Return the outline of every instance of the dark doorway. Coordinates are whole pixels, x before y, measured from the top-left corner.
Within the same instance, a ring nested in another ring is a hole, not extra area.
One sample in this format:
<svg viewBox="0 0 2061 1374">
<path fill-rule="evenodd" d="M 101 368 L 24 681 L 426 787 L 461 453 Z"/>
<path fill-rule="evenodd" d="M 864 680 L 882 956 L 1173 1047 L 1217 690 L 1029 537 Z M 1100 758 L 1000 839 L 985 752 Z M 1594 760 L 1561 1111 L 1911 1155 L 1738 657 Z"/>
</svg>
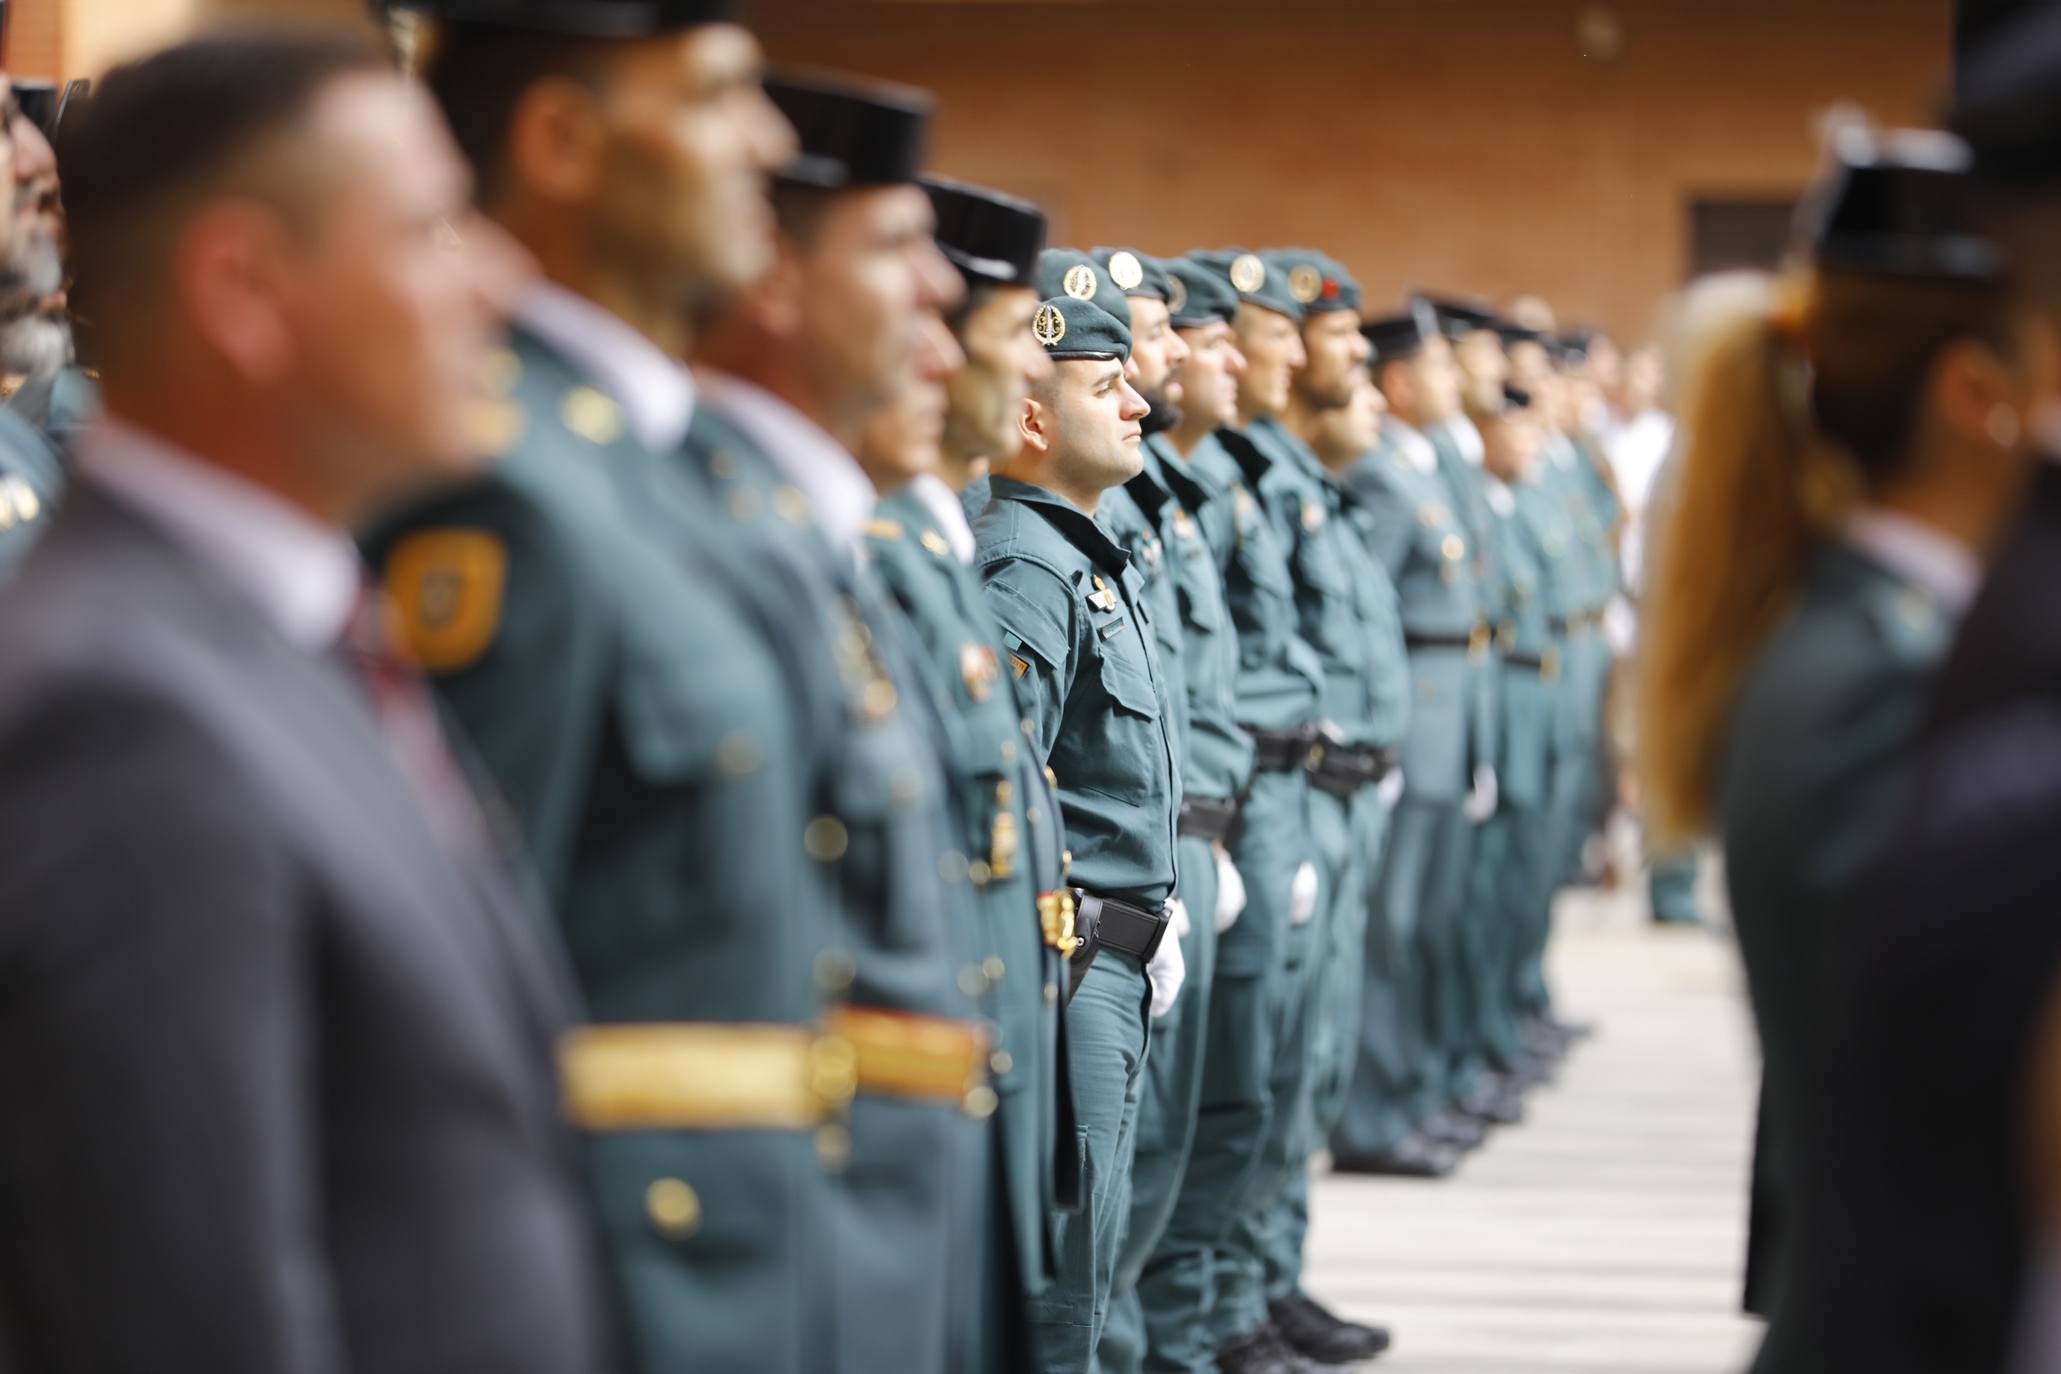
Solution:
<svg viewBox="0 0 2061 1374">
<path fill-rule="evenodd" d="M 1792 199 L 1771 198 L 1700 198 L 1690 203 L 1690 268 L 1692 276 L 1723 270 L 1776 268 L 1791 240 L 1797 203 Z"/>
</svg>

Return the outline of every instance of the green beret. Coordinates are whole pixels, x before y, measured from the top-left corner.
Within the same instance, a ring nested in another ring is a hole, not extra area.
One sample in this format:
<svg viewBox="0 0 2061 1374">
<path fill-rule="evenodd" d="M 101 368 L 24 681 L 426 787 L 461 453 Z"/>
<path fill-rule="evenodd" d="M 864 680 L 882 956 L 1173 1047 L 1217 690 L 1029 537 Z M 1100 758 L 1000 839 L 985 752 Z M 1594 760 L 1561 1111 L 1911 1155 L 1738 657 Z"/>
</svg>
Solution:
<svg viewBox="0 0 2061 1374">
<path fill-rule="evenodd" d="M 1034 316 L 1031 330 L 1052 360 L 1114 360 L 1128 362 L 1131 354 L 1131 337 L 1128 325 L 1089 300 L 1061 293 L 1041 303 Z"/>
<path fill-rule="evenodd" d="M 1190 329 L 1203 327 L 1217 321 L 1231 322 L 1236 314 L 1239 298 L 1225 276 L 1193 258 L 1172 259 L 1166 264 L 1171 292 L 1169 302 L 1172 324 L 1177 328 Z"/>
<path fill-rule="evenodd" d="M 1172 295 L 1169 276 L 1165 266 L 1160 260 L 1132 249 L 1099 247 L 1092 250 L 1090 256 L 1100 265 L 1116 287 L 1128 297 L 1147 297 L 1171 305 Z"/>
<path fill-rule="evenodd" d="M 1285 274 L 1269 268 L 1261 256 L 1241 248 L 1193 253 L 1190 258 L 1216 272 L 1236 290 L 1241 301 L 1251 303 L 1285 316 L 1299 324 L 1305 317 L 1304 307 L 1291 295 Z"/>
<path fill-rule="evenodd" d="M 1341 264 L 1321 252 L 1305 249 L 1279 249 L 1262 254 L 1270 273 L 1279 273 L 1286 281 L 1289 293 L 1310 314 L 1348 310 L 1359 312 L 1362 308 L 1362 292 L 1359 284 Z"/>
<path fill-rule="evenodd" d="M 1037 291 L 1042 298 L 1065 296 L 1094 303 L 1129 329 L 1130 310 L 1124 293 L 1114 285 L 1106 271 L 1089 255 L 1073 249 L 1051 248 L 1039 255 L 1035 283 Z"/>
</svg>

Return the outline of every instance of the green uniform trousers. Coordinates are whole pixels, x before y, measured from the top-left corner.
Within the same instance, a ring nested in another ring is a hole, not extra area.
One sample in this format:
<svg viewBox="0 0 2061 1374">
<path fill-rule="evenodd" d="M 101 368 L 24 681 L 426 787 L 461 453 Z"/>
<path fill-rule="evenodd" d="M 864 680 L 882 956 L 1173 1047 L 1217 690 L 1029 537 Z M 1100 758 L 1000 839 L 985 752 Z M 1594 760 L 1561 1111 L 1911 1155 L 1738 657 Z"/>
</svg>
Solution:
<svg viewBox="0 0 2061 1374">
<path fill-rule="evenodd" d="M 1427 971 L 1423 962 L 1422 926 L 1452 863 L 1447 852 L 1460 844 L 1469 825 L 1457 801 L 1418 800 L 1407 791 L 1388 823 L 1388 839 L 1376 867 L 1362 965 L 1367 990 L 1361 998 L 1358 1043 L 1346 1100 L 1330 1139 L 1334 1154 L 1346 1156 L 1379 1154 L 1394 1149 L 1424 1122 L 1419 1110 L 1429 1052 L 1426 1042 Z"/>
<path fill-rule="evenodd" d="M 1365 976 L 1371 890 L 1390 827 L 1390 814 L 1372 788 L 1362 788 L 1352 801 L 1349 820 L 1352 842 L 1348 868 L 1329 912 L 1329 938 L 1317 982 L 1311 1057 L 1311 1129 L 1303 1151 L 1303 1165 L 1291 1172 L 1268 1234 L 1267 1284 L 1269 1300 L 1282 1300 L 1299 1292 L 1309 1223 L 1309 1156 L 1330 1137 L 1344 1116 L 1358 1051 L 1365 999 L 1389 995 L 1386 987 L 1369 987 Z"/>
<path fill-rule="evenodd" d="M 1463 934 L 1467 921 L 1468 875 L 1480 843 L 1480 827 L 1463 817 L 1443 848 L 1418 928 L 1419 958 L 1423 981 L 1425 1051 L 1414 1109 L 1415 1120 L 1420 1124 L 1445 1112 L 1465 1090 L 1462 1073 L 1470 1005 L 1468 951 Z"/>
<path fill-rule="evenodd" d="M 1065 1009 L 1068 1061 L 1075 1102 L 1081 1207 L 1059 1218 L 1055 1278 L 1045 1291 L 1030 1300 L 1035 1369 L 1049 1374 L 1081 1374 L 1094 1368 L 1095 1351 L 1106 1316 L 1120 1243 L 1130 1212 L 1130 1175 L 1149 1039 L 1150 991 L 1142 963 L 1134 956 L 1104 947 Z"/>
<path fill-rule="evenodd" d="M 1197 1128 L 1217 941 L 1214 925 L 1218 886 L 1215 852 L 1209 841 L 1188 835 L 1178 842 L 1179 893 L 1188 910 L 1191 929 L 1181 943 L 1187 976 L 1175 1008 L 1153 1025 L 1131 1182 L 1133 1193 L 1129 1227 L 1120 1249 L 1109 1315 L 1097 1350 L 1100 1374 L 1134 1374 L 1145 1367 L 1146 1353 L 1154 1338 L 1155 1315 L 1160 1327 L 1197 1321 L 1196 1311 L 1178 1282 L 1163 1296 L 1156 1291 L 1154 1270 L 1176 1205 Z"/>
<path fill-rule="evenodd" d="M 1227 1243 L 1231 1223 L 1256 1187 L 1261 1144 L 1272 1108 L 1268 1087 L 1273 1021 L 1268 1011 L 1287 928 L 1290 886 L 1307 846 L 1308 781 L 1301 772 L 1269 771 L 1253 776 L 1231 849 L 1249 898 L 1240 919 L 1218 938 L 1204 1041 L 1202 1083 L 1193 1142 L 1172 1215 L 1151 1264 L 1147 1284 L 1151 1337 L 1147 1370 L 1214 1374 L 1216 1348 L 1266 1319 L 1260 1256 Z"/>
<path fill-rule="evenodd" d="M 1314 788 L 1309 801 L 1310 833 L 1319 882 L 1316 907 L 1309 921 L 1290 928 L 1271 1012 L 1276 1020 L 1269 1092 L 1275 1107 L 1262 1144 L 1261 1173 L 1253 1200 L 1233 1224 L 1231 1242 L 1259 1256 L 1265 1298 L 1277 1298 L 1284 1268 L 1300 1272 L 1299 1253 L 1292 1265 L 1284 1264 L 1283 1235 L 1289 1229 L 1287 1196 L 1292 1182 L 1306 1178 L 1308 1158 L 1318 1143 L 1314 1105 L 1322 1040 L 1327 1039 L 1325 989 L 1330 981 L 1332 954 L 1342 911 L 1363 884 L 1350 802 Z"/>
<path fill-rule="evenodd" d="M 1694 848 L 1652 857 L 1649 885 L 1653 919 L 1664 924 L 1701 924 L 1702 916 L 1697 901 L 1698 857 Z"/>
</svg>

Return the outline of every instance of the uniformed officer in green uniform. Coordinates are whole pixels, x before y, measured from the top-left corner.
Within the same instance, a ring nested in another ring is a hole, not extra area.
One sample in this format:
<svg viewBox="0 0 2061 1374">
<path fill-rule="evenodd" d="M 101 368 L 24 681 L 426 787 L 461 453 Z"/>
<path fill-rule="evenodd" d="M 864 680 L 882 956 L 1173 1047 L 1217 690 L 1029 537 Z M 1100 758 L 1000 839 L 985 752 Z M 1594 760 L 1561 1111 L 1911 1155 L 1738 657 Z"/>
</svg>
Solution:
<svg viewBox="0 0 2061 1374">
<path fill-rule="evenodd" d="M 1490 758 L 1476 660 L 1488 651 L 1471 537 L 1459 518 L 1457 497 L 1427 431 L 1441 424 L 1458 404 L 1458 372 L 1430 308 L 1420 307 L 1367 325 L 1374 376 L 1389 406 L 1380 447 L 1348 473 L 1371 531 L 1365 543 L 1383 560 L 1398 594 L 1413 685 L 1410 727 L 1402 748 L 1404 789 L 1376 880 L 1365 956 L 1369 986 L 1392 989 L 1391 998 L 1369 997 L 1363 1002 L 1359 1052 L 1346 1110 L 1332 1136 L 1334 1166 L 1347 1171 L 1439 1177 L 1454 1168 L 1457 1150 L 1479 1139 L 1430 1092 L 1428 926 L 1447 918 L 1453 899 L 1450 888 L 1467 844 L 1474 771 Z"/>
<path fill-rule="evenodd" d="M 1567 550 L 1580 589 L 1566 626 L 1568 645 L 1566 706 L 1569 756 L 1558 771 L 1556 812 L 1563 831 L 1557 841 L 1561 879 L 1571 879 L 1581 872 L 1583 844 L 1597 828 L 1615 791 L 1605 767 L 1604 709 L 1613 657 L 1603 633 L 1604 614 L 1619 588 L 1618 561 L 1610 540 L 1608 511 L 1597 506 L 1601 493 L 1594 469 L 1563 429 L 1548 423 L 1542 437 L 1539 479 L 1554 491 L 1567 512 L 1572 540 Z M 1543 335 L 1513 327 L 1503 331 L 1513 382 L 1546 402 L 1561 384 Z"/>
<path fill-rule="evenodd" d="M 1505 412 L 1482 420 L 1485 494 L 1496 523 L 1497 550 L 1510 587 L 1509 607 L 1497 626 L 1496 647 L 1503 664 L 1497 813 L 1480 828 L 1470 878 L 1472 905 L 1494 917 L 1478 930 L 1485 943 L 1475 964 L 1481 1052 L 1500 1073 L 1524 1072 L 1529 1058 L 1522 1031 L 1522 983 L 1544 946 L 1553 894 L 1547 851 L 1554 832 L 1547 809 L 1560 741 L 1558 699 L 1565 687 L 1565 638 L 1553 632 L 1572 589 L 1565 516 L 1538 479 L 1540 433 L 1528 393 L 1512 391 Z"/>
<path fill-rule="evenodd" d="M 756 46 L 719 3 L 597 7 L 517 1 L 424 4 L 450 17 L 426 77 L 476 171 L 486 216 L 516 229 L 546 278 L 521 305 L 507 351 L 493 359 L 478 438 L 500 456 L 484 477 L 401 514 L 367 537 L 366 549 L 399 608 L 407 642 L 460 723 L 526 844 L 572 959 L 592 1024 L 566 1044 L 562 1069 L 621 1323 L 623 1364 L 633 1370 L 817 1371 L 837 1368 L 834 1293 L 821 1242 L 854 1052 L 822 1026 L 826 995 L 816 973 L 838 970 L 827 890 L 809 854 L 822 852 L 821 741 L 791 690 L 794 670 L 736 548 L 673 462 L 693 408 L 674 299 L 732 289 L 771 261 L 749 190 L 792 151 L 792 132 L 756 93 Z M 665 142 L 670 157 L 657 168 L 620 159 L 621 145 L 643 138 L 619 113 L 657 103 L 696 136 Z M 712 188 L 690 216 L 605 216 L 649 177 Z M 571 121 L 592 134 L 571 153 L 584 194 L 570 197 L 536 161 L 536 129 Z M 679 101 L 679 71 L 730 95 Z M 492 230 L 481 224 L 475 249 L 493 252 Z"/>
<path fill-rule="evenodd" d="M 1091 255 L 1129 300 L 1137 387 L 1148 403 L 1142 472 L 1105 496 L 1097 516 L 1149 570 L 1155 562 L 1170 595 L 1153 607 L 1181 697 L 1176 714 L 1184 793 L 1178 831 L 1182 927 L 1178 928 L 1185 977 L 1179 998 L 1156 1020 L 1137 1137 L 1131 1215 L 1118 1262 L 1109 1320 L 1096 1356 L 1104 1374 L 1126 1374 L 1141 1369 L 1152 1341 L 1141 1282 L 1168 1229 L 1196 1129 L 1215 956 L 1220 851 L 1250 760 L 1250 744 L 1236 721 L 1233 687 L 1237 649 L 1216 560 L 1197 519 L 1211 498 L 1166 439 L 1184 401 L 1188 346 L 1176 328 L 1171 303 L 1186 296 L 1165 264 L 1133 249 L 1099 248 Z"/>
<path fill-rule="evenodd" d="M 1063 839 L 1058 808 L 1030 744 L 1002 656 L 1001 633 L 973 571 L 974 540 L 956 490 L 939 476 L 942 439 L 987 456 L 1004 447 L 1031 380 L 1052 367 L 1028 328 L 1037 300 L 1029 283 L 1046 228 L 1043 213 L 1023 202 L 974 186 L 928 180 L 940 247 L 964 277 L 968 301 L 952 313 L 972 383 L 954 386 L 955 377 L 912 387 L 884 415 L 891 420 L 913 409 L 937 432 L 919 436 L 908 423 L 886 437 L 870 432 L 859 456 L 885 494 L 867 531 L 872 559 L 921 640 L 923 673 L 949 729 L 948 764 L 962 849 L 967 853 L 986 945 L 983 970 L 1002 974 L 989 980 L 986 1014 L 997 1030 L 990 1062 L 1000 1103 L 995 1119 L 1013 1241 L 1014 1304 L 1021 1309 L 1051 1281 L 1062 1180 L 1055 1170 L 1063 1130 L 1066 1164 L 1073 1164 L 1073 1117 L 1057 1031 L 1070 906 L 1061 900 Z M 1067 1175 L 1064 1202 L 1077 1201 L 1077 1180 Z"/>
<path fill-rule="evenodd" d="M 1369 875 L 1385 840 L 1387 814 L 1374 790 L 1395 767 L 1408 717 L 1408 668 L 1393 586 L 1362 540 L 1353 500 L 1312 447 L 1368 383 L 1364 369 L 1370 348 L 1361 333 L 1361 287 L 1339 263 L 1318 251 L 1284 250 L 1265 255 L 1266 267 L 1304 312 L 1301 335 L 1306 364 L 1294 372 L 1286 406 L 1277 414 L 1249 414 L 1242 435 L 1271 462 L 1257 489 L 1290 549 L 1304 638 L 1320 653 L 1327 679 L 1322 705 L 1324 737 L 1311 761 L 1311 817 L 1322 879 L 1314 946 L 1289 997 L 1303 1026 L 1291 1042 L 1301 1047 L 1292 1107 L 1278 1141 L 1281 1183 L 1266 1226 L 1265 1247 L 1270 1313 L 1291 1346 L 1324 1364 L 1346 1363 L 1373 1357 L 1387 1347 L 1387 1333 L 1338 1319 L 1300 1289 L 1308 1221 L 1307 1161 L 1342 1112 L 1349 1047 L 1356 1045 Z M 1277 1059 L 1276 1084 L 1287 1084 L 1288 1056 Z"/>
<path fill-rule="evenodd" d="M 1273 460 L 1243 437 L 1244 424 L 1286 410 L 1295 372 L 1306 363 L 1300 330 L 1303 307 L 1259 255 L 1232 248 L 1190 257 L 1237 296 L 1231 327 L 1244 368 L 1237 378 L 1234 421 L 1190 455 L 1191 464 L 1232 495 L 1231 548 L 1219 552 L 1241 648 L 1237 714 L 1255 745 L 1254 776 L 1239 814 L 1231 852 L 1249 899 L 1240 921 L 1219 942 L 1202 1119 L 1190 1167 L 1195 1202 L 1211 1197 L 1221 1215 L 1209 1262 L 1212 1295 L 1207 1324 L 1220 1367 L 1237 1372 L 1293 1368 L 1298 1362 L 1266 1308 L 1266 1238 L 1273 1207 L 1288 1174 L 1292 1136 L 1306 1118 L 1300 1017 L 1289 993 L 1318 940 L 1309 928 L 1319 909 L 1321 882 L 1311 829 L 1310 767 L 1320 738 L 1325 663 L 1303 636 L 1291 546 L 1273 519 L 1260 488 Z M 1190 1202 L 1184 1197 L 1173 1230 L 1179 1234 Z"/>
<path fill-rule="evenodd" d="M 1500 558 L 1499 523 L 1488 505 L 1482 471 L 1484 442 L 1477 423 L 1501 414 L 1506 404 L 1507 363 L 1493 314 L 1463 305 L 1440 321 L 1452 337 L 1461 373 L 1460 406 L 1428 433 L 1455 500 L 1455 512 L 1468 537 L 1481 605 L 1481 646 L 1473 656 L 1484 733 L 1476 757 L 1492 761 L 1499 753 L 1501 661 L 1493 651 L 1493 631 L 1508 614 L 1512 591 Z M 1523 1083 L 1490 1072 L 1480 1051 L 1482 1016 L 1473 996 L 1482 983 L 1477 957 L 1492 941 L 1482 928 L 1498 919 L 1495 908 L 1470 890 L 1472 831 L 1457 854 L 1458 869 L 1447 878 L 1448 914 L 1427 926 L 1434 938 L 1427 948 L 1433 1054 L 1428 1066 L 1426 1111 L 1452 1111 L 1497 1125 L 1521 1121 Z M 1494 786 L 1477 785 L 1467 812 L 1477 827 L 1493 815 L 1498 798 Z M 1492 766 L 1477 770 L 1491 784 L 1495 783 Z"/>
<path fill-rule="evenodd" d="M 996 1164 L 987 1036 L 975 1023 L 994 978 L 1042 979 L 993 952 L 974 892 L 993 872 L 957 846 L 943 765 L 954 740 L 921 671 L 922 648 L 865 552 L 878 491 L 856 458 L 867 422 L 906 393 L 963 285 L 932 239 L 934 212 L 916 177 L 926 142 L 930 102 L 918 92 L 826 80 L 770 80 L 766 88 L 799 135 L 801 153 L 775 175 L 775 267 L 705 318 L 693 345 L 700 406 L 682 461 L 726 518 L 755 575 L 782 588 L 807 653 L 789 671 L 832 737 L 812 844 L 835 901 L 859 1087 L 829 1230 L 841 1366 L 855 1369 L 954 1370 L 983 1366 L 995 1350 L 1022 1349 L 1016 1285 L 1005 1271 L 1014 1252 Z"/>
<path fill-rule="evenodd" d="M 1040 1368 L 1073 1371 L 1092 1369 L 1129 1204 L 1128 1166 L 1149 1036 L 1149 966 L 1169 932 L 1168 901 L 1175 889 L 1175 827 L 1181 781 L 1169 723 L 1175 706 L 1159 668 L 1157 634 L 1136 568 L 1093 516 L 1103 492 L 1137 475 L 1146 403 L 1124 378 L 1131 346 L 1127 327 L 1088 300 L 1063 294 L 1043 303 L 1032 330 L 1056 365 L 1052 376 L 1036 384 L 1019 420 L 1020 452 L 995 467 L 991 502 L 974 523 L 978 563 L 989 603 L 1002 627 L 1008 670 L 1022 691 L 1035 749 L 1055 776 L 1070 851 L 1082 947 L 1073 955 L 1078 984 L 1067 1012 L 1069 1065 L 1078 1116 L 1083 1193 L 1081 1210 L 1062 1221 L 1057 1281 L 1034 1305 Z"/>
</svg>

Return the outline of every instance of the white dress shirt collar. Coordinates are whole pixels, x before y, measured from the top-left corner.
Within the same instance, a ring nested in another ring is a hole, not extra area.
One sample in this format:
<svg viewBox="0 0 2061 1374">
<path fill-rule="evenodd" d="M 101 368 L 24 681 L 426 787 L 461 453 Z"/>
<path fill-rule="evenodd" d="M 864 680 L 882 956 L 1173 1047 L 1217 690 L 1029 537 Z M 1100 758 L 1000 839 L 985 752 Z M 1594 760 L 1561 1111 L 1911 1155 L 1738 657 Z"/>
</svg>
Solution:
<svg viewBox="0 0 2061 1374">
<path fill-rule="evenodd" d="M 563 353 L 591 377 L 623 408 L 632 432 L 653 452 L 666 453 L 677 449 L 686 438 L 695 405 L 695 383 L 689 370 L 618 316 L 584 297 L 551 283 L 541 283 L 525 297 L 515 315 L 520 324 Z"/>
<path fill-rule="evenodd" d="M 1983 572 L 1976 552 L 1932 526 L 1904 514 L 1875 507 L 1862 507 L 1846 517 L 1841 532 L 1848 543 L 1931 598 L 1939 607 L 1957 615 L 1965 611 L 1977 593 Z"/>
<path fill-rule="evenodd" d="M 1478 429 L 1469 417 L 1462 414 L 1455 414 L 1443 423 L 1444 430 L 1454 443 L 1463 458 L 1472 466 L 1479 467 L 1485 462 L 1485 443 Z"/>
<path fill-rule="evenodd" d="M 926 473 L 915 478 L 910 485 L 911 492 L 937 522 L 942 533 L 960 563 L 970 565 L 976 555 L 976 541 L 959 494 L 935 474 Z"/>
<path fill-rule="evenodd" d="M 865 530 L 877 504 L 877 491 L 854 457 L 827 432 L 780 397 L 744 379 L 712 369 L 703 369 L 696 375 L 705 400 L 763 450 L 790 483 L 801 491 L 819 528 L 835 548 L 863 562 Z"/>
<path fill-rule="evenodd" d="M 1422 433 L 1402 420 L 1389 416 L 1383 422 L 1402 455 L 1419 471 L 1427 474 L 1436 471 L 1438 461 L 1436 452 L 1430 440 Z"/>
<path fill-rule="evenodd" d="M 292 643 L 310 653 L 324 653 L 336 645 L 357 603 L 364 576 L 363 565 L 347 533 L 322 523 L 272 492 L 180 450 L 133 426 L 108 417 L 95 423 L 78 445 L 77 466 L 113 498 L 163 529 L 202 561 L 213 565 L 260 606 Z"/>
</svg>

